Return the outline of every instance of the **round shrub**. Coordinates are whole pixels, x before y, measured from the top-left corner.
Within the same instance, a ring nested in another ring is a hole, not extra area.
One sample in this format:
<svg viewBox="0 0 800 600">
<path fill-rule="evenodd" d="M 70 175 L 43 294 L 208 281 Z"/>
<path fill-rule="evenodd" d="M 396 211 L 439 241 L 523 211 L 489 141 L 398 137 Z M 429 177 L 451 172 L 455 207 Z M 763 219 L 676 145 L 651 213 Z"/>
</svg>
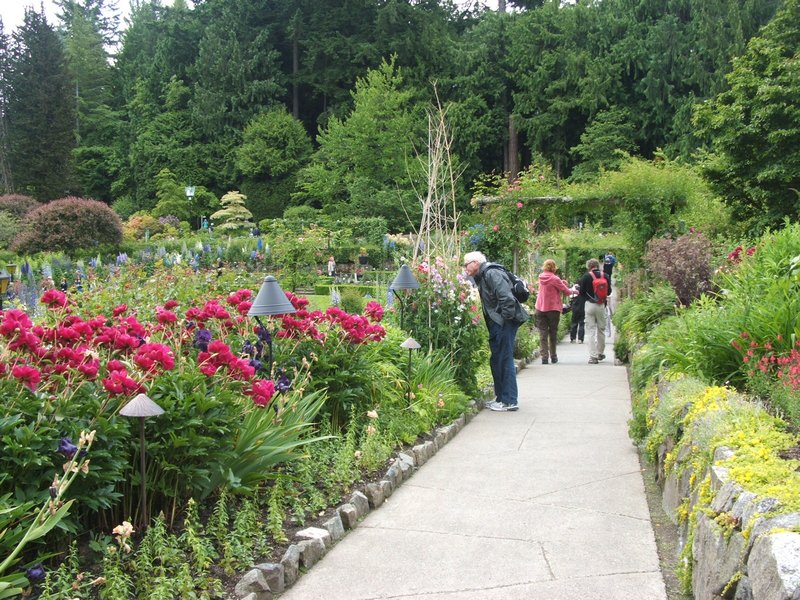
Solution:
<svg viewBox="0 0 800 600">
<path fill-rule="evenodd" d="M 84 248 L 90 248 L 100 245 L 118 245 L 122 240 L 122 223 L 118 215 L 106 204 L 95 200 L 72 197 L 67 197 L 46 204 L 29 213 L 25 220 L 25 229 L 16 237 L 11 246 L 12 250 L 19 253 L 33 253 L 41 251 L 58 251 L 69 252 Z"/>
<path fill-rule="evenodd" d="M 0 211 L 9 213 L 18 219 L 21 219 L 30 212 L 43 205 L 32 197 L 20 194 L 0 195 Z"/>
</svg>

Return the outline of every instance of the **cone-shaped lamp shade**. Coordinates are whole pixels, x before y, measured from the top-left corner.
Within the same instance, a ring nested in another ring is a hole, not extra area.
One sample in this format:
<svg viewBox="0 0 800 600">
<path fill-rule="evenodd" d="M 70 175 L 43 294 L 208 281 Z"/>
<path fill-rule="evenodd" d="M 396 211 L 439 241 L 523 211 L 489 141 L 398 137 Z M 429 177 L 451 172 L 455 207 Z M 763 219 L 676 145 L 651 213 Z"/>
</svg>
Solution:
<svg viewBox="0 0 800 600">
<path fill-rule="evenodd" d="M 417 289 L 421 286 L 418 281 L 414 276 L 408 265 L 404 264 L 399 270 L 394 280 L 390 286 L 390 289 L 396 290 L 401 289 Z"/>
<path fill-rule="evenodd" d="M 414 349 L 420 349 L 421 345 L 413 338 L 410 337 L 404 341 L 401 345 L 402 348 L 411 350 Z"/>
<path fill-rule="evenodd" d="M 126 404 L 120 411 L 120 415 L 130 417 L 146 417 L 157 416 L 163 414 L 164 410 L 146 395 L 142 393 L 140 393 Z"/>
<path fill-rule="evenodd" d="M 274 276 L 266 276 L 260 289 L 253 303 L 248 312 L 248 316 L 263 316 L 288 314 L 296 312 L 296 310 L 284 293 Z"/>
</svg>

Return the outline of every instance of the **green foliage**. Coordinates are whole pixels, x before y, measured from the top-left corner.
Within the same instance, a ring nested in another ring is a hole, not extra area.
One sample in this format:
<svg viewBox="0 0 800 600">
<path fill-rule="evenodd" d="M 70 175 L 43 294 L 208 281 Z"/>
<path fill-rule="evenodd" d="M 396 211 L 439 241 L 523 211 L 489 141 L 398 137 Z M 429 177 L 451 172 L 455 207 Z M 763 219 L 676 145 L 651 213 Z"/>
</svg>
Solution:
<svg viewBox="0 0 800 600">
<path fill-rule="evenodd" d="M 298 448 L 319 440 L 308 435 L 308 431 L 327 398 L 322 390 L 311 393 L 293 392 L 273 399 L 269 409 L 254 407 L 244 415 L 239 424 L 240 430 L 229 452 L 218 452 L 220 457 L 213 461 L 212 477 L 205 485 L 204 496 L 224 484 L 238 492 L 253 492 L 257 485 L 268 479 L 272 471 L 279 465 L 299 459 Z"/>
<path fill-rule="evenodd" d="M 283 270 L 284 286 L 294 292 L 299 286 L 312 285 L 317 275 L 317 265 L 323 262 L 323 250 L 325 243 L 325 231 L 315 226 L 294 228 L 291 221 L 276 220 L 270 225 L 268 237 L 272 254 L 279 262 Z"/>
<path fill-rule="evenodd" d="M 401 302 L 406 306 L 403 312 L 403 326 L 423 347 L 441 350 L 448 358 L 455 371 L 455 379 L 462 391 L 473 395 L 477 390 L 475 372 L 479 359 L 480 348 L 486 343 L 486 328 L 482 321 L 477 289 L 461 277 L 461 269 L 456 265 L 437 258 L 434 264 L 423 264 L 415 269 L 415 275 L 421 285 L 418 290 L 399 290 L 402 298 L 396 298 L 393 306 L 395 318 L 399 321 Z"/>
<path fill-rule="evenodd" d="M 48 203 L 27 215 L 24 229 L 11 244 L 14 251 L 20 253 L 30 253 L 48 251 L 74 252 L 79 249 L 96 247 L 99 243 L 117 245 L 122 241 L 122 222 L 115 212 L 105 204 L 94 200 L 69 197 Z"/>
<path fill-rule="evenodd" d="M 6 211 L 0 211 L 0 248 L 7 248 L 9 245 L 18 234 L 22 227 L 18 218 Z"/>
<path fill-rule="evenodd" d="M 343 288 L 336 288 L 342 290 L 341 292 L 339 306 L 347 312 L 357 314 L 363 312 L 366 301 L 363 295 L 357 290 L 350 287 Z"/>
<path fill-rule="evenodd" d="M 43 200 L 61 197 L 72 184 L 71 152 L 75 144 L 74 124 L 75 120 L 74 86 L 67 67 L 62 41 L 43 15 L 30 7 L 25 13 L 24 21 L 14 36 L 9 57 L 9 68 L 4 70 L 3 95 L 4 99 L 3 118 L 6 128 L 7 160 L 13 169 L 13 184 L 16 190 Z"/>
<path fill-rule="evenodd" d="M 646 242 L 655 236 L 672 231 L 682 232 L 673 215 L 679 210 L 687 205 L 692 197 L 704 191 L 703 183 L 692 169 L 661 158 L 652 162 L 631 158 L 622 165 L 619 171 L 605 172 L 597 180 L 598 195 L 621 204 L 624 209 L 618 212 L 616 221 L 620 229 L 625 233 L 631 248 L 639 253 L 643 252 Z"/>
<path fill-rule="evenodd" d="M 630 113 L 625 107 L 612 107 L 596 114 L 580 137 L 581 142 L 570 150 L 582 159 L 571 174 L 571 181 L 583 181 L 590 180 L 603 170 L 616 170 L 624 161 L 624 157 L 635 151 L 635 132 Z"/>
<path fill-rule="evenodd" d="M 614 343 L 615 356 L 623 361 L 627 361 L 632 353 L 636 350 L 646 341 L 651 330 L 667 317 L 676 313 L 676 306 L 677 298 L 673 289 L 669 285 L 654 285 L 649 290 L 619 304 L 613 315 L 613 322 L 617 332 Z"/>
<path fill-rule="evenodd" d="M 221 565 L 229 575 L 233 575 L 237 569 L 241 569 L 251 565 L 255 556 L 263 550 L 264 537 L 262 533 L 263 529 L 259 516 L 257 502 L 252 498 L 243 498 L 234 519 L 233 527 L 226 539 L 223 549 Z"/>
<path fill-rule="evenodd" d="M 415 160 L 414 147 L 421 147 L 424 122 L 421 112 L 415 106 L 412 92 L 403 90 L 401 72 L 393 59 L 366 73 L 366 77 L 358 80 L 353 96 L 354 108 L 345 120 L 332 118 L 318 136 L 319 148 L 312 158 L 312 164 L 301 171 L 298 177 L 299 190 L 295 196 L 300 201 L 320 207 L 339 218 L 355 214 L 362 216 L 384 216 L 392 230 L 406 230 L 409 224 L 419 222 L 420 207 L 411 186 L 421 187 L 424 181 L 419 163 Z"/>
<path fill-rule="evenodd" d="M 291 199 L 291 194 L 294 190 L 297 171 L 306 164 L 312 152 L 311 142 L 301 122 L 294 118 L 282 107 L 277 107 L 260 114 L 249 123 L 243 132 L 242 143 L 236 150 L 236 167 L 246 178 L 243 189 L 258 183 L 262 190 L 258 197 L 249 192 L 249 205 L 256 221 L 266 218 L 279 217 Z"/>
<path fill-rule="evenodd" d="M 169 215 L 175 216 L 180 220 L 190 220 L 193 216 L 191 209 L 190 202 L 186 195 L 183 187 L 179 185 L 174 175 L 170 170 L 165 168 L 160 171 L 156 176 L 156 197 L 158 200 L 152 211 L 153 217 L 163 217 Z"/>
<path fill-rule="evenodd" d="M 797 54 L 800 37 L 796 24 L 800 18 L 800 1 L 788 0 L 780 8 L 771 22 L 748 44 L 746 53 L 733 61 L 733 71 L 726 77 L 730 88 L 711 101 L 697 106 L 695 121 L 703 133 L 713 137 L 713 153 L 707 156 L 703 166 L 705 173 L 718 193 L 736 210 L 737 219 L 757 231 L 766 225 L 778 225 L 784 217 L 797 218 L 800 183 L 800 153 L 796 141 L 800 125 L 800 117 L 794 100 L 800 92 L 800 81 L 798 77 Z"/>
</svg>

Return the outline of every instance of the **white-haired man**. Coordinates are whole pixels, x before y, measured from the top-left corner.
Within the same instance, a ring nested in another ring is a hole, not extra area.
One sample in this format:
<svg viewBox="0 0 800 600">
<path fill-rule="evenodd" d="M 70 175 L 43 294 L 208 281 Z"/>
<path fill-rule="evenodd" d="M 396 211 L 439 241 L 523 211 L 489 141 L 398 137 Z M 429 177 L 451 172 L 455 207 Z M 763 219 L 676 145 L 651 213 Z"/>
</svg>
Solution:
<svg viewBox="0 0 800 600">
<path fill-rule="evenodd" d="M 494 411 L 518 411 L 518 391 L 516 377 L 516 367 L 513 354 L 517 330 L 521 324 L 528 320 L 529 315 L 512 294 L 511 282 L 503 269 L 491 268 L 485 255 L 480 252 L 469 252 L 464 257 L 464 268 L 467 275 L 473 278 L 479 290 L 486 324 L 489 331 L 490 365 L 494 384 L 495 400 L 486 406 Z"/>
</svg>

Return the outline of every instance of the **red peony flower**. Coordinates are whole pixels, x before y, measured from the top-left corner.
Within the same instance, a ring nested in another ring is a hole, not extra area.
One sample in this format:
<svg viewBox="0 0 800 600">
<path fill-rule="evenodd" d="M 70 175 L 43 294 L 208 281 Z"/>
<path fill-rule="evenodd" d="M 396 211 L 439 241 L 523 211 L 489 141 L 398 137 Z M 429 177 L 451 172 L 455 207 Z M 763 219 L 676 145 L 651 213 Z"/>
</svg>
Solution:
<svg viewBox="0 0 800 600">
<path fill-rule="evenodd" d="M 17 365 L 12 368 L 11 375 L 17 379 L 32 391 L 34 391 L 41 380 L 41 374 L 39 370 L 33 367 L 26 365 Z"/>
<path fill-rule="evenodd" d="M 50 309 L 61 308 L 65 307 L 67 305 L 67 301 L 65 293 L 56 289 L 47 289 L 42 295 L 40 301 Z"/>
</svg>

